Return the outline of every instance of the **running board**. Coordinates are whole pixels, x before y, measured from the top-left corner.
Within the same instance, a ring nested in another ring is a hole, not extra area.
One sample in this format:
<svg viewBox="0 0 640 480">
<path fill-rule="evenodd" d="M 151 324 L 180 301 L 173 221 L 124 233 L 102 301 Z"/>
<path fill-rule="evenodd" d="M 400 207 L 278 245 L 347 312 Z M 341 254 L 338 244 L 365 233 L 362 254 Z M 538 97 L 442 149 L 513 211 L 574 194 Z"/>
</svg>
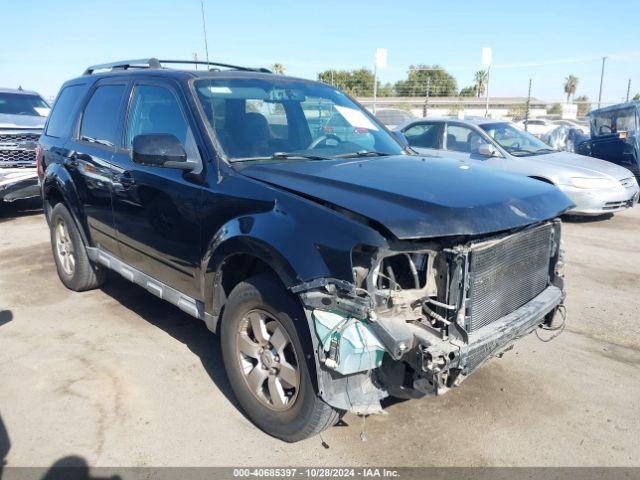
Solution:
<svg viewBox="0 0 640 480">
<path fill-rule="evenodd" d="M 208 329 L 214 332 L 217 322 L 217 318 L 209 314 L 204 311 L 204 303 L 189 296 L 171 287 L 127 264 L 113 255 L 95 247 L 86 247 L 87 255 L 92 262 L 100 264 L 118 273 L 126 279 L 144 288 L 148 291 L 156 296 L 173 304 L 186 313 L 194 317 L 204 321 Z"/>
</svg>

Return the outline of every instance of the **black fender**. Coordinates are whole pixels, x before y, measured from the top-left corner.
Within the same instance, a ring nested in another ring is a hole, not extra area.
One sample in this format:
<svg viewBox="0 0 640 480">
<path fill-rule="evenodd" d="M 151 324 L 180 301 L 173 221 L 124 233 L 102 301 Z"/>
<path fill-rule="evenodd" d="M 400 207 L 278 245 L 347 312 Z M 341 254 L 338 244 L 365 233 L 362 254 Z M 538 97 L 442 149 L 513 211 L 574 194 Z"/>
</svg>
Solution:
<svg viewBox="0 0 640 480">
<path fill-rule="evenodd" d="M 49 199 L 54 196 L 59 196 L 62 200 L 74 219 L 79 230 L 86 245 L 91 245 L 91 239 L 82 204 L 72 179 L 67 170 L 60 163 L 52 163 L 47 167 L 42 180 L 42 185 L 41 189 L 44 206 L 45 216 L 49 222 L 49 208 L 48 210 Z"/>
<path fill-rule="evenodd" d="M 215 232 L 205 248 L 201 268 L 202 275 L 201 282 L 202 297 L 205 301 L 205 311 L 216 317 L 225 299 L 216 290 L 220 288 L 221 277 L 220 272 L 224 264 L 235 255 L 242 254 L 257 258 L 277 274 L 285 288 L 290 288 L 300 283 L 324 277 L 353 282 L 351 255 L 353 247 L 362 243 L 374 246 L 384 246 L 388 243 L 379 233 L 369 227 L 338 212 L 309 201 L 283 196 L 274 202 L 272 209 L 256 213 L 250 213 L 231 219 Z"/>
</svg>

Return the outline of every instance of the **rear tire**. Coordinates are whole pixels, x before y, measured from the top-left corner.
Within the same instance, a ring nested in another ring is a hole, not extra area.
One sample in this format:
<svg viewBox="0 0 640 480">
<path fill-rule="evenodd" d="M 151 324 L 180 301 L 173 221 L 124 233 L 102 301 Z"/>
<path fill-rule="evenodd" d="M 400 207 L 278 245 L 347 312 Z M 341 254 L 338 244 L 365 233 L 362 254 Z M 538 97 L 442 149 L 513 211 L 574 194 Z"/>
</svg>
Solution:
<svg viewBox="0 0 640 480">
<path fill-rule="evenodd" d="M 95 265 L 89 260 L 85 246 L 79 231 L 73 218 L 64 204 L 58 202 L 52 210 L 50 217 L 50 232 L 53 254 L 59 278 L 66 287 L 75 291 L 84 291 L 96 288 L 104 282 L 106 273 L 102 267 Z"/>
<path fill-rule="evenodd" d="M 308 362 L 313 362 L 314 358 L 309 349 L 304 349 L 300 339 L 309 340 L 304 330 L 298 333 L 298 328 L 308 330 L 306 318 L 301 307 L 274 275 L 262 274 L 250 278 L 239 284 L 232 290 L 225 307 L 221 327 L 221 344 L 223 360 L 231 386 L 243 411 L 253 423 L 268 434 L 288 442 L 296 442 L 315 435 L 332 426 L 339 420 L 342 412 L 331 407 L 319 398 L 312 380 Z"/>
</svg>

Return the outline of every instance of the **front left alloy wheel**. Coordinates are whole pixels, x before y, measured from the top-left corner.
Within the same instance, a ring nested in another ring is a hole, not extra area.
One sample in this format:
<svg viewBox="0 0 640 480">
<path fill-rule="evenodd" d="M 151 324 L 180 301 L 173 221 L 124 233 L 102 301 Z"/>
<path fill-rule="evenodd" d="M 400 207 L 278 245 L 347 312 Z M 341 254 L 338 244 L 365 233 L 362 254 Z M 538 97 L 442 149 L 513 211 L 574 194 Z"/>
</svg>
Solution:
<svg viewBox="0 0 640 480">
<path fill-rule="evenodd" d="M 231 386 L 242 409 L 251 421 L 268 434 L 289 442 L 295 442 L 317 434 L 336 423 L 342 412 L 328 405 L 319 397 L 311 377 L 315 373 L 314 362 L 307 321 L 301 306 L 292 294 L 285 289 L 276 276 L 269 274 L 260 274 L 239 283 L 229 295 L 221 322 L 220 338 L 223 360 Z M 305 349 L 302 342 L 307 342 Z"/>
</svg>

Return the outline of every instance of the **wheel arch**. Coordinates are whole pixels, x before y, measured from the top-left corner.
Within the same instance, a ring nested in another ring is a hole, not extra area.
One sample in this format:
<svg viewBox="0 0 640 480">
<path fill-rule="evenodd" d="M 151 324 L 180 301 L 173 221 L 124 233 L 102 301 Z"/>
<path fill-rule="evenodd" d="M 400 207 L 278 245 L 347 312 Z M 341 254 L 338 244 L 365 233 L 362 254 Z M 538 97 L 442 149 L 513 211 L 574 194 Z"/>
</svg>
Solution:
<svg viewBox="0 0 640 480">
<path fill-rule="evenodd" d="M 50 214 L 56 204 L 63 203 L 71 214 L 80 232 L 83 241 L 86 245 L 90 245 L 90 236 L 88 226 L 85 220 L 83 209 L 72 180 L 67 171 L 61 166 L 56 163 L 48 167 L 42 182 L 42 192 L 43 206 L 45 217 L 48 223 L 50 222 Z"/>
</svg>

